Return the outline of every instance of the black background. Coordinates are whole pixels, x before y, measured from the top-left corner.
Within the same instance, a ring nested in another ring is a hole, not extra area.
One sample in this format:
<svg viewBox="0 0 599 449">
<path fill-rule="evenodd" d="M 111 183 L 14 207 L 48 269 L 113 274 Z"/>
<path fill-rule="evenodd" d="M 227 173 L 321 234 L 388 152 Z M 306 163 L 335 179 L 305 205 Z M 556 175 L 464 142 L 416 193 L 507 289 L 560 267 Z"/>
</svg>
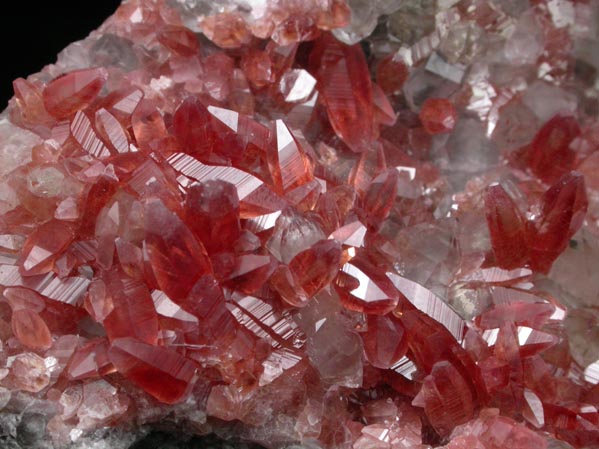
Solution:
<svg viewBox="0 0 599 449">
<path fill-rule="evenodd" d="M 121 2 L 117 0 L 81 0 L 77 2 L 54 0 L 31 1 L 27 0 L 5 0 L 0 15 L 0 111 L 4 110 L 8 101 L 13 96 L 12 82 L 15 78 L 24 77 L 39 71 L 47 64 L 55 62 L 57 54 L 70 43 L 84 38 L 114 12 Z"/>
</svg>

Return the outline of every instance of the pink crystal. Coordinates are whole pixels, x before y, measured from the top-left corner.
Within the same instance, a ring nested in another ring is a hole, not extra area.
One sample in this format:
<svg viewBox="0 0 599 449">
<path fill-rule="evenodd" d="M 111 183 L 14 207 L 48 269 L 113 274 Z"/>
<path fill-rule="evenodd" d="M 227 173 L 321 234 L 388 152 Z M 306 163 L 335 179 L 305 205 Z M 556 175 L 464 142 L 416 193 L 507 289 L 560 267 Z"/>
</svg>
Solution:
<svg viewBox="0 0 599 449">
<path fill-rule="evenodd" d="M 38 229 L 31 234 L 25 243 L 21 255 L 21 272 L 26 275 L 44 274 L 52 270 L 54 263 L 70 243 L 74 237 L 72 227 L 66 223 L 55 220 L 41 225 Z"/>
<path fill-rule="evenodd" d="M 13 332 L 23 345 L 32 349 L 43 350 L 47 349 L 51 346 L 52 342 L 50 331 L 41 317 L 34 311 L 27 309 L 20 309 L 13 312 L 11 320 Z"/>
<path fill-rule="evenodd" d="M 471 419 L 474 413 L 474 400 L 468 386 L 456 369 L 448 361 L 442 361 L 435 364 L 431 372 L 424 380 L 421 390 L 414 400 L 412 404 L 423 407 L 426 415 L 431 424 L 440 435 L 447 436 L 454 427 Z"/>
<path fill-rule="evenodd" d="M 36 393 L 42 390 L 48 386 L 50 381 L 50 375 L 44 359 L 34 353 L 24 352 L 15 357 L 10 368 L 10 378 L 15 389 Z"/>
<path fill-rule="evenodd" d="M 197 38 L 189 29 L 172 25 L 170 26 L 166 26 L 158 32 L 157 36 L 160 43 L 177 54 L 188 57 L 196 55 L 199 51 L 199 44 Z"/>
<path fill-rule="evenodd" d="M 106 70 L 101 68 L 89 69 L 71 72 L 63 75 L 50 82 L 43 91 L 43 95 L 44 105 L 47 111 L 55 117 L 61 119 L 69 116 L 77 111 L 86 107 L 95 99 L 106 82 L 107 76 Z"/>
<path fill-rule="evenodd" d="M 67 368 L 68 375 L 71 379 L 76 380 L 98 377 L 113 372 L 114 368 L 108 357 L 109 342 L 104 338 L 98 338 L 90 341 L 74 351 Z"/>
</svg>

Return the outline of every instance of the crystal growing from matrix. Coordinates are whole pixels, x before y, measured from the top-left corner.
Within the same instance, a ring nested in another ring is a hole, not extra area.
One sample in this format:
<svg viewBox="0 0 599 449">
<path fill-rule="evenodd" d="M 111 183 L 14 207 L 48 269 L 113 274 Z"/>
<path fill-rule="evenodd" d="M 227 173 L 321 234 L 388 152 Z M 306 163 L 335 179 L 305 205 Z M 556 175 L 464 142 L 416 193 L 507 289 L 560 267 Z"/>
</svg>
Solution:
<svg viewBox="0 0 599 449">
<path fill-rule="evenodd" d="M 599 448 L 599 220 L 599 2 L 595 0 L 415 0 L 279 0 L 257 1 L 128 0 L 85 40 L 71 44 L 43 72 L 13 81 L 14 96 L 0 118 L 0 432 L 39 448 L 127 448 L 154 428 L 191 436 L 203 434 L 274 449 L 500 449 Z"/>
</svg>

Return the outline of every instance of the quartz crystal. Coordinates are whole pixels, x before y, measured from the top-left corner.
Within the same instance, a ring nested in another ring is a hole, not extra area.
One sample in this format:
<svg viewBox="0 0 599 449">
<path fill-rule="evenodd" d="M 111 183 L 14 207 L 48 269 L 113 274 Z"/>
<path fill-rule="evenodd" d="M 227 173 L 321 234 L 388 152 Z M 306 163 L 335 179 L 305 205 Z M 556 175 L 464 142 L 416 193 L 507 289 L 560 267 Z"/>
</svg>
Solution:
<svg viewBox="0 0 599 449">
<path fill-rule="evenodd" d="M 278 449 L 494 449 L 599 448 L 599 25 L 598 0 L 303 0 L 128 0 L 89 37 L 71 45 L 38 74 L 14 81 L 14 96 L 0 118 L 0 433 L 33 448 L 125 448 L 155 428 L 192 436 L 205 435 Z"/>
</svg>

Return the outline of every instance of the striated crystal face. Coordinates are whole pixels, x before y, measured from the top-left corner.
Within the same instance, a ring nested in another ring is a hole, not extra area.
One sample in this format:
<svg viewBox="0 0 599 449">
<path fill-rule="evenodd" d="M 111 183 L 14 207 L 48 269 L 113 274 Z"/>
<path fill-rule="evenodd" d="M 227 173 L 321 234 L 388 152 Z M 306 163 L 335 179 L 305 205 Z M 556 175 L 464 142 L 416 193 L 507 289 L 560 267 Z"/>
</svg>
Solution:
<svg viewBox="0 0 599 449">
<path fill-rule="evenodd" d="M 598 1 L 395 0 L 268 0 L 262 1 L 128 0 L 92 36 L 69 47 L 39 74 L 14 81 L 14 97 L 0 117 L 0 430 L 23 442 L 22 433 L 35 433 L 34 448 L 126 447 L 154 427 L 193 436 L 209 434 L 275 449 L 464 449 L 599 448 L 599 76 L 599 5 Z"/>
</svg>

